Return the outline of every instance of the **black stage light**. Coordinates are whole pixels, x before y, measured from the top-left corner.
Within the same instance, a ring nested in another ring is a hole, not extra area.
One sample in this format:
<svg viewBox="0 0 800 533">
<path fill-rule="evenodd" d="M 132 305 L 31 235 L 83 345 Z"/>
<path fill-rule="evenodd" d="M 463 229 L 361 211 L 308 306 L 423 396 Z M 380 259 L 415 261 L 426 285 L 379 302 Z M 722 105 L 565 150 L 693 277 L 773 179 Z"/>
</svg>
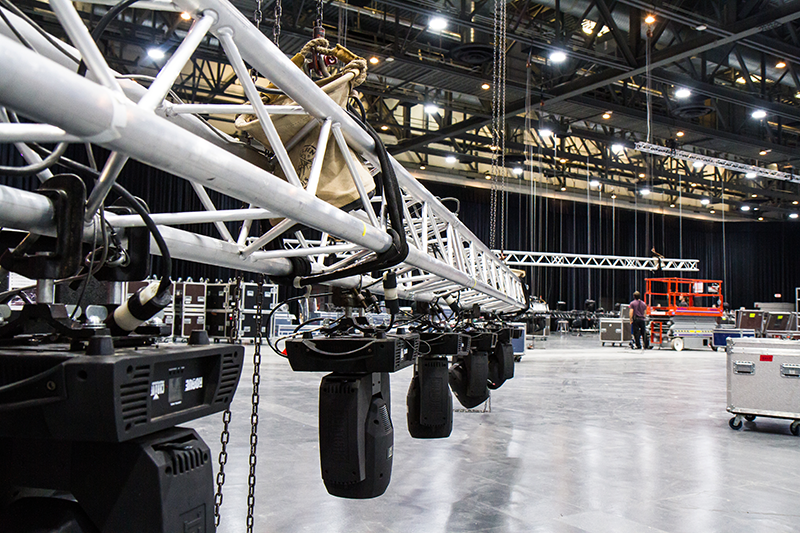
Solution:
<svg viewBox="0 0 800 533">
<path fill-rule="evenodd" d="M 497 342 L 494 349 L 488 357 L 488 387 L 493 390 L 498 388 L 504 384 L 507 379 L 513 378 L 514 372 L 514 361 L 513 348 L 510 342 Z"/>
<path fill-rule="evenodd" d="M 322 475 L 326 488 L 331 495 L 347 498 L 361 499 L 377 497 L 384 493 L 390 481 L 393 458 L 393 428 L 390 416 L 390 385 L 388 373 L 353 374 L 333 374 L 323 377 L 320 388 L 319 409 L 319 424 L 320 454 Z"/>
<path fill-rule="evenodd" d="M 453 406 L 452 397 L 448 384 L 448 361 L 446 357 L 431 357 L 418 357 L 414 375 L 409 388 L 407 398 L 407 424 L 410 435 L 415 438 L 445 438 L 450 436 L 453 423 Z"/>
<path fill-rule="evenodd" d="M 458 401 L 466 408 L 473 408 L 481 404 L 489 398 L 488 379 L 488 353 L 484 351 L 475 351 L 457 360 L 449 370 L 449 384 Z"/>
</svg>

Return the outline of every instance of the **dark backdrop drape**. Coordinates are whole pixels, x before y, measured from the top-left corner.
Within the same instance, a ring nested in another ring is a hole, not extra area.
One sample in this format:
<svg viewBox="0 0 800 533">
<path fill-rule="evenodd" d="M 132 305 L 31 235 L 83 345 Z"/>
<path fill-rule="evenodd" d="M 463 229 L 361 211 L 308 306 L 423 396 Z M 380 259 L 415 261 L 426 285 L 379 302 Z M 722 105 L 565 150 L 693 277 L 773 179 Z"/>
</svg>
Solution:
<svg viewBox="0 0 800 533">
<path fill-rule="evenodd" d="M 795 252 L 800 250 L 799 221 L 725 223 L 709 222 L 634 210 L 593 205 L 572 201 L 508 194 L 506 201 L 504 249 L 550 252 L 648 257 L 652 248 L 666 257 L 699 259 L 700 272 L 684 273 L 685 277 L 723 280 L 724 295 L 734 308 L 751 306 L 756 301 L 773 301 L 776 293 L 782 294 L 781 301 L 794 302 L 794 288 L 800 286 L 800 274 L 795 265 Z M 644 290 L 643 280 L 652 273 L 638 271 L 540 267 L 527 271 L 533 294 L 542 296 L 553 306 L 559 300 L 565 301 L 569 309 L 582 308 L 585 299 L 593 299 L 608 310 L 614 303 L 630 301 L 633 290 Z M 200 209 L 200 202 L 190 185 L 159 170 L 131 160 L 118 180 L 134 194 L 146 199 L 153 213 Z M 489 243 L 490 192 L 486 190 L 425 182 L 425 186 L 439 197 L 454 197 L 460 201 L 460 218 L 480 240 Z M 177 261 L 174 267 L 175 277 L 227 279 L 235 274 L 231 271 L 207 265 Z M 0 144 L 0 164 L 23 164 L 14 146 Z M 11 178 L 0 176 L 0 183 L 34 190 L 38 182 L 32 178 Z M 209 191 L 218 209 L 242 207 L 240 201 Z M 72 145 L 66 155 L 83 163 L 87 162 L 84 147 Z M 213 235 L 217 232 L 210 223 L 185 228 Z M 97 159 L 103 162 L 108 153 L 98 150 Z M 235 224 L 229 223 L 229 230 L 236 236 Z M 501 248 L 499 230 L 497 247 Z"/>
</svg>

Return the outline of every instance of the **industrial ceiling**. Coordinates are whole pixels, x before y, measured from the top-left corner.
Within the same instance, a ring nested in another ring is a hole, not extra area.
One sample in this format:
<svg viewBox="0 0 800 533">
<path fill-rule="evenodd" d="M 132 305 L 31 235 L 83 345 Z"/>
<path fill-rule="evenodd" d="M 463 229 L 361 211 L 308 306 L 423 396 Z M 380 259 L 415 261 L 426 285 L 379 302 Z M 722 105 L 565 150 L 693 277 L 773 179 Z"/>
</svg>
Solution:
<svg viewBox="0 0 800 533">
<path fill-rule="evenodd" d="M 800 176 L 794 177 L 800 133 L 800 1 L 730 0 L 647 2 L 636 0 L 516 0 L 503 6 L 493 1 L 328 0 L 321 4 L 314 0 L 233 1 L 249 19 L 260 9 L 262 32 L 275 36 L 275 13 L 280 10 L 279 46 L 291 55 L 310 39 L 320 8 L 326 37 L 371 60 L 369 79 L 359 89 L 371 123 L 380 131 L 388 148 L 419 178 L 533 195 L 552 196 L 715 220 L 783 220 L 800 211 Z M 152 75 L 161 61 L 150 58 L 146 50 L 157 46 L 168 53 L 190 26 L 166 1 L 136 3 L 105 31 L 102 44 L 111 68 L 132 76 Z M 242 91 L 216 40 L 210 36 L 174 90 L 183 101 L 243 102 Z M 728 161 L 786 173 L 781 180 L 686 159 L 643 153 L 632 148 L 637 141 Z M 56 36 L 60 31 L 47 3 L 26 1 L 15 4 Z M 502 43 L 502 14 L 505 20 L 505 98 L 497 99 L 499 80 L 493 77 L 494 43 Z M 493 110 L 503 118 L 505 169 L 499 167 L 493 132 Z M 91 27 L 110 8 L 89 2 L 79 7 Z M 550 56 L 560 50 L 567 57 L 558 63 Z M 231 132 L 233 125 L 215 122 Z"/>
</svg>

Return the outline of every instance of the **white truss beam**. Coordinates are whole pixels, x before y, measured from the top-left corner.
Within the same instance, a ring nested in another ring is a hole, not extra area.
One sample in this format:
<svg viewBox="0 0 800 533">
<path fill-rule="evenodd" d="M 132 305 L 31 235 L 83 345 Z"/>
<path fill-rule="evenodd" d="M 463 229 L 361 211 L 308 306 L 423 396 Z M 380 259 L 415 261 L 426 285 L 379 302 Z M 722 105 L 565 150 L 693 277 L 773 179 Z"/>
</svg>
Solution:
<svg viewBox="0 0 800 533">
<path fill-rule="evenodd" d="M 800 176 L 779 171 L 757 166 L 739 163 L 719 158 L 712 157 L 676 149 L 672 149 L 667 147 L 645 142 L 636 142 L 634 147 L 637 151 L 692 162 L 698 161 L 706 165 L 726 169 L 744 174 L 749 178 L 762 177 L 800 183 Z"/>
<path fill-rule="evenodd" d="M 40 137 L 98 144 L 120 155 L 120 166 L 130 157 L 189 181 L 202 200 L 204 211 L 152 214 L 176 258 L 284 276 L 290 266 L 289 257 L 308 257 L 315 275 L 369 258 L 391 247 L 384 198 L 369 198 L 363 187 L 358 187 L 362 209 L 345 212 L 316 197 L 325 145 L 341 152 L 354 179 L 360 162 L 351 158 L 349 147 L 374 167 L 379 163 L 372 138 L 235 8 L 224 0 L 177 0 L 174 5 L 196 17 L 195 30 L 189 32 L 192 42 L 178 50 L 190 50 L 207 30 L 220 40 L 246 91 L 258 99 L 253 83 L 243 67 L 245 61 L 299 104 L 290 106 L 253 105 L 175 104 L 150 96 L 168 92 L 164 80 L 173 78 L 190 54 L 178 54 L 168 61 L 169 75 L 159 76 L 157 88 L 145 89 L 104 68 L 102 82 L 75 74 L 75 66 L 42 42 L 36 53 L 25 48 L 0 24 L 0 104 L 34 122 L 29 126 L 3 125 L 1 142 L 19 143 Z M 522 282 L 443 205 L 391 157 L 402 191 L 405 230 L 410 248 L 405 264 L 398 266 L 400 294 L 405 298 L 429 300 L 453 294 L 465 302 L 480 301 L 486 310 L 513 311 L 526 307 Z M 236 140 L 211 133 L 193 113 L 235 116 L 241 113 L 256 113 L 267 134 L 288 183 L 258 165 Z M 304 188 L 287 155 L 295 138 L 283 144 L 272 127 L 276 116 L 306 114 L 322 126 L 311 168 L 311 178 Z M 0 191 L 0 223 L 5 227 L 53 233 L 52 207 L 33 194 L 2 187 Z M 249 235 L 251 220 L 283 217 L 285 228 L 296 236 L 283 250 L 265 250 L 261 247 L 276 236 L 274 231 L 255 237 Z M 204 191 L 214 190 L 242 202 L 250 208 L 218 211 Z M 213 237 L 170 226 L 202 221 L 215 223 L 217 232 Z M 81 39 L 81 52 L 89 52 L 98 71 L 104 66 L 92 42 Z M 117 228 L 137 224 L 133 218 L 108 214 L 106 220 Z M 379 281 L 366 276 L 338 281 L 340 285 L 367 286 Z M 223 221 L 240 223 L 235 240 Z M 73 16 L 66 22 L 72 35 L 80 34 Z M 323 232 L 311 241 L 303 227 Z M 93 233 L 90 223 L 84 234 L 90 239 Z M 333 255 L 335 266 L 323 260 Z M 35 35 L 27 28 L 22 29 L 24 35 Z M 79 51 L 65 46 L 77 58 Z M 139 101 L 147 94 L 146 106 Z M 57 0 L 66 9 L 66 0 Z"/>
<path fill-rule="evenodd" d="M 634 270 L 657 270 L 659 262 L 658 258 L 602 255 L 550 253 L 542 252 L 512 251 L 496 251 L 496 253 L 505 255 L 505 263 L 510 266 L 519 267 L 537 266 L 552 267 L 605 269 Z M 662 271 L 699 271 L 697 259 L 676 259 L 662 258 L 660 262 Z"/>
</svg>

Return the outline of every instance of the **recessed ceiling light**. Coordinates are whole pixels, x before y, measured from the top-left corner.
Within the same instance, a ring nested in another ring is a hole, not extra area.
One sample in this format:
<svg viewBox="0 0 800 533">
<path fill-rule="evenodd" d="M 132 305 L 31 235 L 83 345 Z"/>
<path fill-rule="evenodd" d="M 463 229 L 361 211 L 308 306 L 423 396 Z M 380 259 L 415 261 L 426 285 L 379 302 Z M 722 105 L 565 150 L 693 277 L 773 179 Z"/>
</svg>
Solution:
<svg viewBox="0 0 800 533">
<path fill-rule="evenodd" d="M 609 112 L 607 112 L 602 115 L 603 120 L 604 119 L 610 119 L 611 115 Z"/>
<path fill-rule="evenodd" d="M 697 26 L 694 28 L 698 31 L 704 31 L 707 29 L 707 25 L 703 24 L 701 24 Z"/>
<path fill-rule="evenodd" d="M 441 31 L 447 28 L 448 23 L 446 19 L 439 16 L 435 16 L 430 19 L 428 26 L 430 30 L 437 31 Z"/>
<path fill-rule="evenodd" d="M 445 161 L 448 164 L 454 164 L 458 162 L 457 158 L 455 156 L 449 155 L 451 156 L 446 156 Z"/>
<path fill-rule="evenodd" d="M 677 137 L 682 137 L 686 134 L 682 131 L 678 131 L 676 134 Z"/>
<path fill-rule="evenodd" d="M 747 205 L 743 205 L 740 207 L 741 211 L 750 211 L 751 207 Z"/>
<path fill-rule="evenodd" d="M 426 169 L 426 165 L 420 165 L 419 168 L 420 170 L 424 170 Z"/>
<path fill-rule="evenodd" d="M 152 59 L 157 60 L 164 59 L 165 55 L 164 51 L 158 48 L 151 48 L 147 50 L 147 52 L 148 56 Z"/>
<path fill-rule="evenodd" d="M 523 169 L 520 167 L 514 167 L 512 170 L 513 174 L 518 176 L 522 174 L 523 173 Z"/>
<path fill-rule="evenodd" d="M 488 83 L 483 83 L 481 86 L 482 89 L 485 90 L 489 90 L 491 87 L 492 86 Z"/>
<path fill-rule="evenodd" d="M 756 110 L 751 113 L 751 117 L 755 119 L 762 119 L 766 117 L 767 115 L 766 111 L 762 110 L 758 109 L 760 110 Z"/>
<path fill-rule="evenodd" d="M 562 192 L 567 190 L 567 188 L 563 186 L 562 186 L 560 190 L 562 191 Z"/>
<path fill-rule="evenodd" d="M 786 67 L 786 63 L 783 61 L 779 61 L 775 66 L 775 68 L 780 69 L 782 69 Z"/>
<path fill-rule="evenodd" d="M 382 125 L 380 129 L 383 131 L 386 131 L 390 128 L 386 125 Z"/>
<path fill-rule="evenodd" d="M 425 104 L 424 109 L 425 113 L 432 114 L 440 112 L 441 110 L 439 107 L 433 104 Z"/>
<path fill-rule="evenodd" d="M 545 138 L 549 137 L 553 135 L 553 131 L 551 129 L 545 128 L 544 129 L 540 129 L 539 132 L 540 137 Z"/>
<path fill-rule="evenodd" d="M 646 196 L 650 194 L 651 192 L 652 191 L 648 188 L 644 188 L 642 189 L 641 189 L 640 193 L 642 196 Z"/>
<path fill-rule="evenodd" d="M 561 63 L 567 60 L 567 56 L 565 52 L 560 50 L 556 50 L 551 52 L 549 56 L 550 61 L 554 63 Z"/>
<path fill-rule="evenodd" d="M 686 88 L 680 88 L 676 90 L 675 94 L 675 98 L 682 99 L 688 98 L 688 97 L 692 95 L 690 90 Z"/>
<path fill-rule="evenodd" d="M 758 217 L 759 222 L 760 221 L 762 221 L 765 219 L 762 217 Z"/>
<path fill-rule="evenodd" d="M 798 218 L 798 214 L 796 213 L 791 213 L 789 216 L 789 218 L 796 219 Z"/>
<path fill-rule="evenodd" d="M 379 63 L 380 61 L 378 57 L 377 57 L 374 56 L 369 59 L 369 63 L 373 65 L 375 65 Z"/>
<path fill-rule="evenodd" d="M 656 21 L 655 17 L 651 14 L 648 14 L 644 20 L 646 24 L 652 24 Z"/>
<path fill-rule="evenodd" d="M 757 173 L 752 171 L 746 173 L 745 176 L 748 179 L 753 179 L 757 177 Z"/>
<path fill-rule="evenodd" d="M 183 12 L 180 14 L 180 18 L 187 21 L 190 20 L 191 20 L 192 17 L 190 13 L 188 12 Z"/>
<path fill-rule="evenodd" d="M 710 200 L 707 198 L 702 198 L 700 202 L 703 205 L 708 205 L 710 204 Z"/>
<path fill-rule="evenodd" d="M 597 180 L 591 180 L 589 184 L 592 187 L 598 187 L 600 184 L 601 183 Z"/>
<path fill-rule="evenodd" d="M 646 176 L 646 174 L 644 173 L 639 173 L 638 176 L 640 178 L 645 178 Z"/>
</svg>

